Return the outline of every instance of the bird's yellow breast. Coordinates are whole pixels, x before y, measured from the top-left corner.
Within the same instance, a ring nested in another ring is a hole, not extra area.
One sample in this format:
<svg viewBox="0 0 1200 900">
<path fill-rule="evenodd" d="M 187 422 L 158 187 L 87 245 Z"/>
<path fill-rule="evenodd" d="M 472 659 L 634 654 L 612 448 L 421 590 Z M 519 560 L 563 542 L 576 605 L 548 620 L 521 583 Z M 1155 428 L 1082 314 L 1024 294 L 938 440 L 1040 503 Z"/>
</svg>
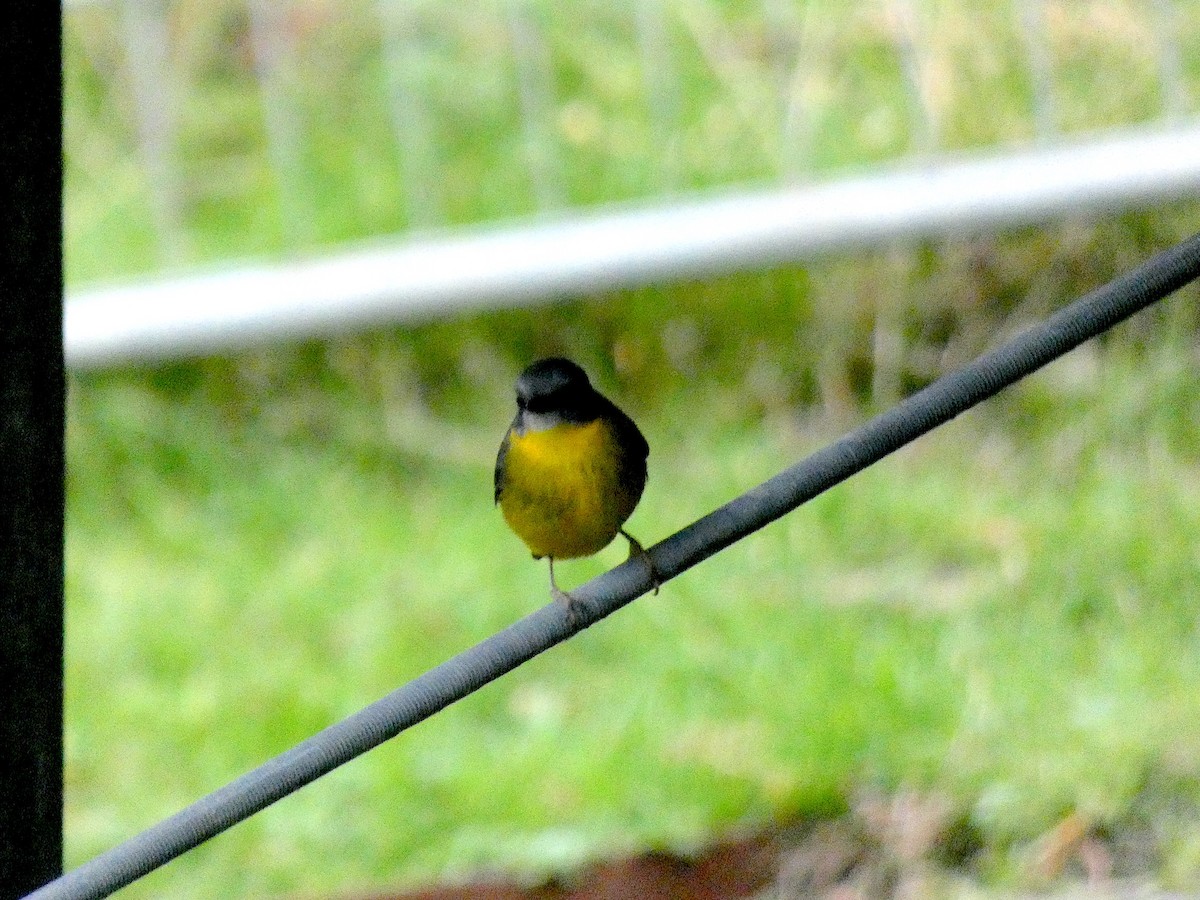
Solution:
<svg viewBox="0 0 1200 900">
<path fill-rule="evenodd" d="M 583 424 L 566 424 L 524 434 L 510 432 L 499 501 L 505 520 L 536 557 L 570 558 L 593 554 L 611 542 L 636 505 L 640 491 L 621 482 L 621 451 L 612 430 L 602 418 Z"/>
</svg>

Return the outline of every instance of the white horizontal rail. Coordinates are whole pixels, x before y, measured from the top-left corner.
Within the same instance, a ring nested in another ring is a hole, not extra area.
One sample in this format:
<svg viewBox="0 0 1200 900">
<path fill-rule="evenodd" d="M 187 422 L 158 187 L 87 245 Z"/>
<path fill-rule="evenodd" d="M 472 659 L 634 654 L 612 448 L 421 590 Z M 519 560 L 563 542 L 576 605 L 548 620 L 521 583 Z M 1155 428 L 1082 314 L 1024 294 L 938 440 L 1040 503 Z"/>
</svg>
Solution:
<svg viewBox="0 0 1200 900">
<path fill-rule="evenodd" d="M 570 218 L 359 248 L 301 262 L 235 268 L 173 279 L 72 292 L 66 304 L 65 345 L 68 366 L 84 368 L 219 352 L 275 340 L 324 336 L 389 323 L 456 314 L 465 310 L 514 305 L 797 261 L 818 253 L 902 238 L 963 233 L 1068 215 L 1200 196 L 1200 124 L 1163 132 L 1111 135 L 1084 143 L 1014 152 L 991 158 L 950 160 L 808 186 L 697 199 L 654 208 L 609 210 Z"/>
</svg>

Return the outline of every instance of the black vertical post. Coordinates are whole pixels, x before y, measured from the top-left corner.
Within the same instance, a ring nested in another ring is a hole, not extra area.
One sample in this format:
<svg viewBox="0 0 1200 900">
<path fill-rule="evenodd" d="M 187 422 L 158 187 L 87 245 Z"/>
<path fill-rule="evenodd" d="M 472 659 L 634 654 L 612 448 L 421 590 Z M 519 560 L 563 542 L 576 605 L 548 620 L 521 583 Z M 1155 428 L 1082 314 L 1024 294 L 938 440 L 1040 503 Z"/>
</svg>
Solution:
<svg viewBox="0 0 1200 900">
<path fill-rule="evenodd" d="M 4 85 L 5 104 L 0 104 L 0 900 L 21 896 L 62 872 L 63 531 L 63 439 L 64 383 L 62 343 L 61 190 L 62 185 L 60 3 L 43 0 L 15 0 L 6 4 L 0 34 L 0 84 Z"/>
</svg>

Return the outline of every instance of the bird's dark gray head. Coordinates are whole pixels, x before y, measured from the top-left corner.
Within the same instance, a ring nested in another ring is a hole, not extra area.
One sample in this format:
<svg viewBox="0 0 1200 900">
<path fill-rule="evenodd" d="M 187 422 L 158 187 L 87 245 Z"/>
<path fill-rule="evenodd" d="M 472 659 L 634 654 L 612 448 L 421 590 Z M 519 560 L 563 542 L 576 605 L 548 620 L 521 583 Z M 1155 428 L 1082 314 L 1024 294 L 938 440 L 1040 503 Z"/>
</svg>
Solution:
<svg viewBox="0 0 1200 900">
<path fill-rule="evenodd" d="M 547 358 L 536 362 L 527 367 L 518 378 L 516 384 L 517 405 L 521 410 L 536 414 L 557 414 L 568 420 L 587 420 L 594 416 L 595 399 L 596 395 L 585 372 L 578 365 L 564 358 Z"/>
</svg>

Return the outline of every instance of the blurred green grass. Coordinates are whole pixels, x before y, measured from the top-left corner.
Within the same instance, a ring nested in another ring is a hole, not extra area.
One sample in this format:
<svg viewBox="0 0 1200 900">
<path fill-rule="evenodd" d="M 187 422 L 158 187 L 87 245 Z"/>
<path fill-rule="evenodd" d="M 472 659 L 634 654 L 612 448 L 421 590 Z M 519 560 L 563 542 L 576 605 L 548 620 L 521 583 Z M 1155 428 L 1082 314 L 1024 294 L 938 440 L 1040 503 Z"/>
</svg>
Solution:
<svg viewBox="0 0 1200 900">
<path fill-rule="evenodd" d="M 167 68 L 148 102 L 175 130 L 163 153 L 177 174 L 174 186 L 143 165 L 121 15 L 104 3 L 71 8 L 64 22 L 66 275 L 72 285 L 245 256 L 279 257 L 416 227 L 479 223 L 568 207 L 661 198 L 674 192 L 829 175 L 932 149 L 953 152 L 1026 144 L 1033 139 L 1034 87 L 1017 4 L 972 0 L 917 3 L 912 32 L 892 5 L 815 0 L 804 5 L 669 0 L 640 8 L 634 2 L 557 4 L 537 0 L 476 4 L 308 0 L 268 8 L 284 43 L 261 83 L 251 23 L 244 0 L 171 3 L 163 25 L 168 37 Z M 1051 60 L 1048 96 L 1063 134 L 1147 123 L 1166 114 L 1159 35 L 1171 34 L 1180 57 L 1184 116 L 1200 113 L 1200 4 L 1179 2 L 1160 30 L 1161 7 L 1132 0 L 1049 0 L 1039 30 Z M 525 115 L 519 95 L 513 32 L 536 35 L 532 66 L 544 55 L 546 109 Z M 903 46 L 918 43 L 923 88 L 918 99 L 902 75 Z M 267 102 L 275 104 L 295 142 L 269 143 Z M 177 209 L 177 228 L 156 236 L 156 195 Z M 639 15 L 656 22 L 645 33 L 661 35 L 643 50 L 635 36 Z M 926 108 L 938 132 L 932 148 L 915 109 Z M 392 65 L 391 34 L 406 54 L 402 65 Z"/>
<path fill-rule="evenodd" d="M 1200 726 L 1197 615 L 1200 423 L 1194 290 L 1089 348 L 678 579 L 608 621 L 148 879 L 130 895 L 215 896 L 334 891 L 498 868 L 535 875 L 610 852 L 649 846 L 687 849 L 724 830 L 774 818 L 836 811 L 862 786 L 944 792 L 968 815 L 987 850 L 975 865 L 995 879 L 1021 878 L 1023 848 L 1072 808 L 1117 832 L 1150 808 L 1163 876 L 1190 886 L 1200 877 Z M 422 348 L 478 333 L 504 334 L 516 312 L 466 322 L 160 369 L 75 377 L 71 386 L 68 545 L 68 851 L 77 862 L 147 825 L 547 601 L 544 571 L 506 530 L 489 500 L 490 463 L 510 406 L 509 348 L 462 339 L 449 376 Z M 841 423 L 761 387 L 788 383 L 700 364 L 702 375 L 664 389 L 601 372 L 598 379 L 636 413 L 652 443 L 652 479 L 631 528 L 653 542 L 835 436 Z M 622 559 L 615 546 L 594 559 L 564 565 L 564 581 L 575 584 Z M 542 325 L 579 328 L 580 309 L 570 305 L 541 312 Z M 614 321 L 636 321 L 646 296 L 613 298 Z"/>
<path fill-rule="evenodd" d="M 319 895 L 496 869 L 535 875 L 608 853 L 654 846 L 686 850 L 727 829 L 841 809 L 863 787 L 946 793 L 980 834 L 975 870 L 995 884 L 1021 883 L 1031 842 L 1071 809 L 1115 833 L 1148 832 L 1158 877 L 1180 887 L 1200 884 L 1200 697 L 1197 292 L 1193 288 L 638 602 L 608 621 L 137 884 L 128 896 Z M 1194 199 L 1154 211 L 869 252 L 785 268 L 146 369 L 73 375 L 68 409 L 67 863 L 101 852 L 548 600 L 544 575 L 490 505 L 490 470 L 519 368 L 540 354 L 569 353 L 640 421 L 652 445 L 650 486 L 629 527 L 647 543 L 660 539 L 919 386 L 1195 229 Z M 888 22 L 854 4 L 816 4 L 810 91 L 821 111 L 811 134 L 785 137 L 771 69 L 784 27 L 762 27 L 757 6 L 680 6 L 672 26 L 682 46 L 678 127 L 669 146 L 656 140 L 619 13 L 589 5 L 586 25 L 535 6 L 553 50 L 561 103 L 554 131 L 570 203 L 618 200 L 799 170 L 820 174 L 893 156 L 914 142 Z M 287 232 L 265 157 L 237 3 L 179 5 L 178 59 L 191 68 L 183 165 L 201 188 L 187 205 L 184 263 L 290 252 L 401 228 L 413 221 L 380 103 L 379 56 L 363 5 L 309 5 L 295 90 L 305 98 L 303 190 L 314 213 L 308 236 Z M 131 159 L 130 111 L 118 102 L 112 34 L 94 9 L 87 28 L 67 28 L 67 272 L 73 283 L 150 271 L 160 267 L 143 176 Z M 430 45 L 411 77 L 429 93 L 446 171 L 437 215 L 449 224 L 532 211 L 513 97 L 490 76 L 508 58 L 488 15 L 417 6 Z M 1030 90 L 1013 26 L 989 4 L 922 6 L 934 20 L 944 144 L 960 149 L 1028 138 Z M 1080 30 L 1070 4 L 1049 4 L 1071 128 L 1138 121 L 1152 104 L 1151 48 L 1117 28 Z M 564 583 L 578 583 L 623 558 L 618 548 L 563 567 Z M 1086 22 L 1141 21 L 1137 3 L 1089 4 Z M 1181 42 L 1200 34 L 1195 8 L 1182 6 Z"/>
</svg>

